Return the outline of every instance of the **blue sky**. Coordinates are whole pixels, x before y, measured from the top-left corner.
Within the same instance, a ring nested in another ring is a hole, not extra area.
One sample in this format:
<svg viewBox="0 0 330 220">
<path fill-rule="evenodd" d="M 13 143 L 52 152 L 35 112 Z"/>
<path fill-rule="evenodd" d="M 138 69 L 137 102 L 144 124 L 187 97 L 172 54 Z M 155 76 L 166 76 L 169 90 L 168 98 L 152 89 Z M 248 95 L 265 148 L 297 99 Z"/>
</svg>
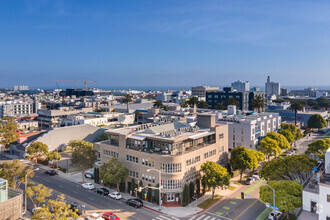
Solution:
<svg viewBox="0 0 330 220">
<path fill-rule="evenodd" d="M 264 85 L 267 75 L 271 75 L 272 80 L 280 82 L 284 85 L 310 85 L 330 86 L 330 1 L 321 1 L 259 0 L 226 1 L 218 0 L 211 1 L 177 0 L 137 0 L 133 1 L 119 0 L 92 1 L 88 0 L 24 0 L 20 1 L 2 0 L 0 4 L 0 87 L 10 87 L 15 84 L 26 84 L 32 87 L 55 87 L 54 79 L 82 79 L 86 77 L 91 80 L 96 80 L 98 87 L 142 86 L 162 86 L 227 85 L 238 79 L 250 81 L 251 85 Z M 80 87 L 80 84 L 59 83 L 60 87 L 73 86 Z"/>
</svg>

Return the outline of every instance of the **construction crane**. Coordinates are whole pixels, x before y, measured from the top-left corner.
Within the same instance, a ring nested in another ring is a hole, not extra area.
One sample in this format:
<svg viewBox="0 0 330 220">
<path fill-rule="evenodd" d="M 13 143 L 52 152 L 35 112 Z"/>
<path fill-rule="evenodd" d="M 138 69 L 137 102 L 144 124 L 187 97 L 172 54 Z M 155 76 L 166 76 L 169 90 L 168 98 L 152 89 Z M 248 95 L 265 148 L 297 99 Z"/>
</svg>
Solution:
<svg viewBox="0 0 330 220">
<path fill-rule="evenodd" d="M 96 81 L 88 81 L 86 77 L 85 76 L 85 80 L 54 80 L 52 81 L 59 82 L 84 82 L 85 87 L 85 91 L 87 91 L 87 83 L 96 83 Z"/>
</svg>

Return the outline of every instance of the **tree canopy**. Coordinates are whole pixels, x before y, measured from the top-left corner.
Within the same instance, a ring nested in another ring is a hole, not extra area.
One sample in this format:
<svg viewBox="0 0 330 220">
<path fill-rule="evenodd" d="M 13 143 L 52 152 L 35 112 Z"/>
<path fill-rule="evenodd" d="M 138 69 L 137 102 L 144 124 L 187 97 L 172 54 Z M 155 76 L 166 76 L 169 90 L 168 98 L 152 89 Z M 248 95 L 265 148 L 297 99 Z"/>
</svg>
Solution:
<svg viewBox="0 0 330 220">
<path fill-rule="evenodd" d="M 260 176 L 265 179 L 269 181 L 270 180 L 292 180 L 297 181 L 301 183 L 305 181 L 312 169 L 316 165 L 316 161 L 312 159 L 305 155 L 291 155 L 293 156 L 288 156 L 284 158 L 278 158 L 265 163 L 260 171 Z"/>
<path fill-rule="evenodd" d="M 285 136 L 283 133 L 283 131 L 287 131 L 291 133 L 294 137 L 294 140 L 297 140 L 302 138 L 303 136 L 301 132 L 296 126 L 292 124 L 288 124 L 282 123 L 281 125 L 281 129 L 279 133 Z M 288 140 L 290 143 L 289 139 Z"/>
<path fill-rule="evenodd" d="M 3 143 L 6 148 L 9 148 L 10 144 L 18 139 L 18 131 L 17 133 L 18 126 L 14 118 L 2 118 L 4 119 L 0 120 L 0 142 L 2 145 Z"/>
<path fill-rule="evenodd" d="M 118 158 L 111 158 L 108 163 L 103 164 L 100 168 L 101 177 L 104 183 L 107 184 L 115 184 L 117 188 L 117 191 L 119 191 L 119 187 L 120 183 L 124 182 L 128 176 L 129 172 L 127 168 L 122 165 L 123 164 L 116 159 Z"/>
<path fill-rule="evenodd" d="M 278 145 L 281 149 L 286 149 L 286 150 L 290 149 L 291 146 L 286 137 L 281 134 L 274 132 L 271 132 L 267 133 L 266 137 L 268 137 L 276 141 Z"/>
<path fill-rule="evenodd" d="M 302 206 L 302 193 L 303 189 L 302 185 L 301 185 L 295 181 L 283 180 L 285 181 L 272 181 L 268 182 L 268 185 L 274 189 L 275 189 L 275 202 L 276 202 L 275 206 L 279 208 L 280 211 L 284 212 L 293 211 L 297 208 Z M 273 190 L 268 187 L 268 186 L 265 185 L 260 187 L 260 199 L 265 202 L 267 202 L 272 205 L 274 205 L 273 196 Z"/>
<path fill-rule="evenodd" d="M 327 126 L 327 122 L 326 121 L 322 116 L 318 114 L 315 114 L 311 116 L 308 120 L 307 124 L 309 128 L 316 128 L 318 129 L 323 128 Z"/>
<path fill-rule="evenodd" d="M 253 109 L 257 109 L 258 113 L 260 113 L 260 109 L 261 110 L 265 108 L 265 100 L 262 96 L 258 95 L 252 99 L 251 102 L 251 106 Z"/>
<path fill-rule="evenodd" d="M 231 151 L 230 163 L 233 169 L 235 170 L 239 170 L 240 176 L 240 181 L 242 180 L 242 176 L 243 172 L 247 169 L 252 169 L 255 165 L 256 161 L 257 160 L 252 157 L 254 157 L 253 153 L 250 153 L 248 149 L 244 147 L 240 146 L 238 146 Z"/>
<path fill-rule="evenodd" d="M 226 169 L 218 164 L 209 160 L 201 165 L 201 167 L 200 171 L 202 175 L 202 182 L 207 186 L 211 188 L 212 188 L 212 200 L 214 197 L 214 193 L 216 188 L 219 187 L 229 186 L 230 182 L 230 176 Z"/>
<path fill-rule="evenodd" d="M 325 152 L 329 149 L 330 145 L 330 138 L 323 138 L 325 139 L 320 139 L 316 140 L 308 145 L 308 147 L 306 151 L 305 150 L 305 154 L 309 155 L 310 154 L 314 154 L 320 157 L 320 158 L 324 158 Z"/>
<path fill-rule="evenodd" d="M 27 178 L 32 178 L 34 175 L 33 167 L 31 166 L 26 166 L 25 164 L 21 164 L 19 159 L 15 159 L 11 162 L 5 162 L 1 164 L 0 165 L 0 177 L 7 180 L 10 187 L 17 188 L 23 183 L 25 183 L 25 175 L 27 175 Z"/>
<path fill-rule="evenodd" d="M 295 112 L 295 126 L 297 123 L 297 112 L 303 110 L 303 103 L 299 100 L 293 100 L 292 99 L 291 104 L 290 108 Z"/>
<path fill-rule="evenodd" d="M 34 208 L 39 207 L 40 207 L 40 204 L 46 202 L 46 199 L 52 195 L 52 189 L 48 189 L 48 188 L 41 184 L 37 185 L 35 185 L 27 188 L 25 191 L 26 195 L 32 202 L 34 206 Z"/>
<path fill-rule="evenodd" d="M 27 154 L 33 158 L 36 159 L 36 163 L 37 162 L 39 158 L 47 155 L 49 150 L 48 146 L 45 144 L 41 142 L 34 142 L 28 146 L 27 150 Z"/>
<path fill-rule="evenodd" d="M 82 171 L 82 176 L 84 182 L 84 176 L 85 170 L 92 167 L 97 158 L 96 152 L 93 147 L 93 144 L 89 142 L 84 141 L 80 141 L 78 142 L 74 142 L 77 144 L 73 150 L 71 157 L 71 160 L 74 167 Z"/>
<path fill-rule="evenodd" d="M 59 160 L 61 159 L 61 154 L 55 151 L 51 152 L 50 151 L 47 155 L 47 159 L 48 161 Z"/>
<path fill-rule="evenodd" d="M 281 153 L 281 148 L 279 146 L 277 141 L 271 138 L 266 136 L 267 137 L 263 138 L 260 142 L 260 145 L 259 150 L 263 153 L 268 157 L 268 161 L 270 158 L 270 156 L 276 156 Z"/>
</svg>

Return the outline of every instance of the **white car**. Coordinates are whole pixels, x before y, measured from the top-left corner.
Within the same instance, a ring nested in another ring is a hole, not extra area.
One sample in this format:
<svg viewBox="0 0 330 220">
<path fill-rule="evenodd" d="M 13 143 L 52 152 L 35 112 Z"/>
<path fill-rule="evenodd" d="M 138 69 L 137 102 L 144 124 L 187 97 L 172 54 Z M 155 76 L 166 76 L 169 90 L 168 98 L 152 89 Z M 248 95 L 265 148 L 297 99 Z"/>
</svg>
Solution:
<svg viewBox="0 0 330 220">
<path fill-rule="evenodd" d="M 91 189 L 95 189 L 95 188 L 94 184 L 90 183 L 85 183 L 81 185 L 84 187 L 82 188 L 93 190 Z"/>
<path fill-rule="evenodd" d="M 253 178 L 257 180 L 261 179 L 260 178 L 258 173 L 257 172 L 253 174 L 252 177 Z"/>
<path fill-rule="evenodd" d="M 99 214 L 95 213 L 93 213 L 88 216 L 87 217 L 88 220 L 104 220 L 104 218 L 102 218 Z"/>
<path fill-rule="evenodd" d="M 268 220 L 277 220 L 281 218 L 282 214 L 282 212 L 275 210 L 275 213 L 273 210 L 268 216 Z"/>
<path fill-rule="evenodd" d="M 119 192 L 115 191 L 116 192 L 112 192 L 109 194 L 109 198 L 110 197 L 117 200 L 122 199 L 122 196 Z"/>
<path fill-rule="evenodd" d="M 288 156 L 290 156 L 294 154 L 293 152 L 289 151 L 288 150 L 285 154 Z"/>
</svg>

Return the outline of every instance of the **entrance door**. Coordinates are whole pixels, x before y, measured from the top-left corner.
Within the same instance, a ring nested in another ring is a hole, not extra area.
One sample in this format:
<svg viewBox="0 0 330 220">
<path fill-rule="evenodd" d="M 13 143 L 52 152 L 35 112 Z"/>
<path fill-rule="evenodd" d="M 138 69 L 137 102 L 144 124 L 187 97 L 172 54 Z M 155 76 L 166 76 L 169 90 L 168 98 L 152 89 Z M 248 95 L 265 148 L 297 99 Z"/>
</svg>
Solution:
<svg viewBox="0 0 330 220">
<path fill-rule="evenodd" d="M 317 209 L 317 203 L 315 201 L 311 201 L 311 211 L 312 213 L 316 213 Z"/>
<path fill-rule="evenodd" d="M 175 194 L 173 193 L 168 193 L 167 196 L 167 202 L 171 202 L 175 201 Z"/>
</svg>

